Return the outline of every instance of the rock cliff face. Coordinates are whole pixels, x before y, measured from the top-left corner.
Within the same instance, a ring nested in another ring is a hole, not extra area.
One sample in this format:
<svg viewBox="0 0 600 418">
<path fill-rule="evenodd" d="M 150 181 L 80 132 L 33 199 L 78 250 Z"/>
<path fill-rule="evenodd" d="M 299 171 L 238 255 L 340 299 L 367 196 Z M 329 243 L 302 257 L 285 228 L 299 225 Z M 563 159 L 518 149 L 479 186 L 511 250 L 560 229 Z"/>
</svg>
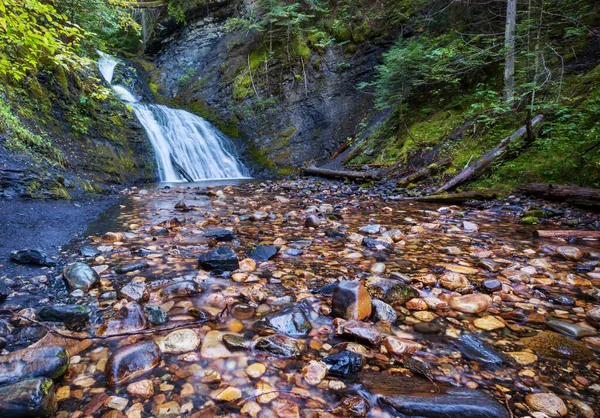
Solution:
<svg viewBox="0 0 600 418">
<path fill-rule="evenodd" d="M 212 122 L 230 136 L 242 138 L 246 146 L 246 153 L 261 165 L 270 168 L 297 167 L 307 162 L 325 162 L 347 138 L 356 135 L 368 117 L 372 104 L 372 97 L 357 88 L 357 84 L 370 78 L 384 47 L 363 43 L 355 51 L 340 45 L 311 51 L 309 55 L 282 58 L 282 53 L 266 60 L 267 53 L 258 36 L 246 30 L 227 31 L 226 18 L 237 15 L 237 10 L 244 7 L 235 1 L 224 3 L 208 17 L 204 16 L 172 33 L 160 43 L 160 50 L 155 54 L 149 83 L 153 90 L 171 104 L 186 108 Z M 150 49 L 155 51 L 158 44 L 155 40 Z"/>
</svg>

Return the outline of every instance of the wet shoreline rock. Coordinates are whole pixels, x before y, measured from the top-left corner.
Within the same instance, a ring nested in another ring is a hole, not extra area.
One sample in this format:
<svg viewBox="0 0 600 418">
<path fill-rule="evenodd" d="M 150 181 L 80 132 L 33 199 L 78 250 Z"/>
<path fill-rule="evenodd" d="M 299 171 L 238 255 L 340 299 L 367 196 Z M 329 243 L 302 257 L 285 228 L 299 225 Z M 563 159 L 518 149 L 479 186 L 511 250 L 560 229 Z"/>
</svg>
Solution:
<svg viewBox="0 0 600 418">
<path fill-rule="evenodd" d="M 68 368 L 70 357 L 68 351 L 62 346 L 55 345 L 53 346 L 29 347 L 24 349 L 15 351 L 5 356 L 0 356 L 0 384 L 14 383 L 25 379 L 39 377 L 47 377 L 53 379 L 62 376 Z"/>
<path fill-rule="evenodd" d="M 100 279 L 100 278 L 97 272 L 86 264 L 81 262 L 76 262 L 66 267 L 63 272 L 63 276 L 70 288 L 74 290 L 80 290 L 87 291 L 97 283 Z"/>
<path fill-rule="evenodd" d="M 4 417 L 19 418 L 27 418 L 44 417 L 52 415 L 57 411 L 57 401 L 53 381 L 48 378 L 42 377 L 40 378 L 24 380 L 20 382 L 0 387 L 0 416 Z"/>
<path fill-rule="evenodd" d="M 239 268 L 239 262 L 237 256 L 232 248 L 226 245 L 221 245 L 203 254 L 198 257 L 199 267 L 209 271 L 221 272 L 226 271 L 232 271 Z"/>
<path fill-rule="evenodd" d="M 21 250 L 15 250 L 10 253 L 10 258 L 14 261 L 21 264 L 26 264 L 53 267 L 58 264 L 53 260 L 44 252 L 39 250 L 31 249 L 23 249 Z"/>
<path fill-rule="evenodd" d="M 333 316 L 351 320 L 363 320 L 369 317 L 372 312 L 372 303 L 371 298 L 365 287 L 356 281 L 341 281 L 332 293 L 332 312 Z"/>
<path fill-rule="evenodd" d="M 145 373 L 155 367 L 160 361 L 161 355 L 159 346 L 153 342 L 143 342 L 129 346 L 123 347 L 112 354 L 108 359 L 105 369 L 105 375 L 108 386 L 113 386 L 127 382 Z"/>
</svg>

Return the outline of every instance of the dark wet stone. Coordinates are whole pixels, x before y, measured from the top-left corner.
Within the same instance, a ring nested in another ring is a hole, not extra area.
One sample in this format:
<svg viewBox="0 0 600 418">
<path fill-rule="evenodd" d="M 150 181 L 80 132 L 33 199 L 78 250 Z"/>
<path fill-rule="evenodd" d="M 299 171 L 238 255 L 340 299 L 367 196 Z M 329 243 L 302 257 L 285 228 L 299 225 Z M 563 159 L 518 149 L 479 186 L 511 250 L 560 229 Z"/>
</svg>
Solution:
<svg viewBox="0 0 600 418">
<path fill-rule="evenodd" d="M 416 289 L 405 283 L 399 280 L 389 279 L 378 277 L 372 277 L 367 280 L 366 287 L 371 296 L 382 300 L 390 305 L 403 304 L 409 300 L 418 297 L 419 293 Z"/>
<path fill-rule="evenodd" d="M 167 322 L 168 314 L 157 305 L 153 304 L 146 304 L 144 307 L 144 312 L 145 312 L 149 322 L 153 325 L 161 325 Z"/>
<path fill-rule="evenodd" d="M 305 227 L 309 227 L 316 228 L 320 225 L 321 221 L 320 220 L 317 216 L 313 215 L 310 215 L 305 218 L 304 225 Z"/>
<path fill-rule="evenodd" d="M 224 344 L 230 349 L 245 349 L 249 347 L 249 345 L 248 341 L 244 339 L 244 338 L 237 335 L 231 334 L 227 334 L 222 337 L 222 339 Z"/>
<path fill-rule="evenodd" d="M 86 323 L 89 319 L 89 312 L 84 306 L 78 305 L 57 305 L 53 306 L 45 306 L 39 311 L 38 316 L 42 321 L 58 322 L 62 322 L 69 326 L 81 325 Z"/>
<path fill-rule="evenodd" d="M 304 249 L 309 247 L 313 244 L 313 240 L 297 240 L 295 241 L 291 241 L 286 244 L 290 247 L 298 249 Z"/>
<path fill-rule="evenodd" d="M 236 234 L 232 231 L 227 229 L 221 228 L 210 229 L 210 230 L 206 231 L 204 235 L 209 238 L 215 239 L 217 241 L 221 242 L 232 241 L 236 239 Z"/>
<path fill-rule="evenodd" d="M 312 293 L 319 294 L 326 296 L 331 296 L 336 288 L 338 287 L 338 283 L 331 283 L 329 284 L 324 286 L 320 288 L 313 290 L 312 289 Z"/>
<path fill-rule="evenodd" d="M 42 378 L 29 379 L 6 386 L 0 387 L 0 416 L 14 418 L 25 418 L 44 417 L 53 415 L 57 409 L 57 401 L 55 393 L 53 381 L 49 378 L 41 377 Z"/>
<path fill-rule="evenodd" d="M 120 266 L 115 269 L 116 273 L 121 274 L 132 272 L 137 270 L 141 270 L 145 269 L 149 267 L 148 263 L 144 261 L 140 261 L 132 263 L 126 265 Z"/>
<path fill-rule="evenodd" d="M 386 321 L 391 323 L 395 323 L 398 318 L 398 316 L 394 309 L 389 305 L 382 301 L 377 299 L 372 299 L 372 316 L 373 320 L 378 321 Z"/>
<path fill-rule="evenodd" d="M 30 264 L 34 265 L 47 266 L 51 267 L 56 266 L 56 262 L 49 257 L 45 252 L 39 250 L 31 249 L 23 249 L 21 250 L 16 250 L 11 252 L 10 256 L 12 260 L 18 263 L 23 264 Z"/>
<path fill-rule="evenodd" d="M 149 299 L 149 292 L 145 284 L 140 282 L 134 282 L 126 285 L 119 290 L 119 297 L 132 301 L 138 302 L 145 301 Z"/>
<path fill-rule="evenodd" d="M 191 210 L 192 209 L 188 207 L 184 201 L 180 201 L 175 204 L 175 209 L 179 211 L 186 212 Z"/>
<path fill-rule="evenodd" d="M 254 307 L 250 305 L 241 303 L 235 305 L 231 308 L 231 312 L 234 317 L 239 320 L 245 320 L 250 319 L 254 317 L 256 311 Z"/>
<path fill-rule="evenodd" d="M 69 364 L 69 355 L 64 346 L 51 345 L 53 346 L 48 346 L 29 348 L 15 351 L 5 356 L 0 356 L 0 384 L 14 383 L 25 379 L 37 377 L 47 377 L 53 379 L 60 377 L 65 373 Z"/>
<path fill-rule="evenodd" d="M 362 245 L 370 249 L 374 250 L 381 246 L 387 249 L 391 248 L 391 244 L 387 242 L 381 241 L 374 239 L 368 238 L 364 238 L 362 242 Z"/>
<path fill-rule="evenodd" d="M 120 348 L 109 357 L 105 369 L 105 374 L 107 385 L 112 386 L 127 382 L 141 375 L 155 367 L 160 361 L 160 350 L 157 344 L 153 342 L 144 342 Z"/>
<path fill-rule="evenodd" d="M 186 296 L 199 293 L 203 292 L 201 286 L 194 282 L 190 281 L 182 281 L 165 287 L 161 289 L 160 293 L 161 297 Z"/>
<path fill-rule="evenodd" d="M 304 344 L 303 342 L 287 336 L 277 334 L 260 338 L 255 345 L 256 350 L 267 352 L 280 357 L 288 358 L 300 356 L 304 349 Z"/>
<path fill-rule="evenodd" d="M 484 280 L 481 284 L 480 286 L 481 290 L 487 293 L 492 293 L 498 291 L 502 289 L 502 284 L 500 281 L 493 279 L 489 279 L 491 280 Z"/>
<path fill-rule="evenodd" d="M 10 322 L 4 319 L 0 319 L 0 337 L 6 337 L 10 335 L 14 332 L 15 328 Z"/>
<path fill-rule="evenodd" d="M 553 330 L 572 337 L 579 339 L 588 336 L 595 335 L 596 331 L 590 328 L 581 326 L 573 323 L 551 319 L 547 321 L 546 325 Z"/>
<path fill-rule="evenodd" d="M 7 298 L 11 293 L 11 291 L 5 283 L 1 280 L 0 281 L 0 302 L 2 302 L 7 299 Z"/>
<path fill-rule="evenodd" d="M 549 301 L 555 304 L 569 306 L 573 306 L 576 302 L 571 298 L 565 295 L 553 295 L 548 297 Z"/>
<path fill-rule="evenodd" d="M 99 250 L 94 247 L 90 246 L 85 246 L 80 249 L 80 254 L 85 257 L 95 257 L 101 254 Z"/>
<path fill-rule="evenodd" d="M 312 327 L 308 319 L 302 310 L 297 306 L 288 306 L 255 322 L 253 328 L 258 332 L 266 330 L 272 331 L 290 336 L 305 336 L 311 331 Z"/>
<path fill-rule="evenodd" d="M 328 366 L 328 374 L 335 377 L 346 378 L 355 376 L 362 368 L 364 364 L 364 360 L 362 355 L 349 351 L 345 350 L 338 353 L 330 355 L 321 360 Z"/>
<path fill-rule="evenodd" d="M 438 334 L 441 332 L 441 328 L 439 324 L 434 322 L 420 322 L 413 325 L 415 331 L 420 333 L 423 334 Z"/>
<path fill-rule="evenodd" d="M 444 392 L 437 394 L 433 394 L 429 391 L 424 393 L 388 395 L 382 397 L 382 402 L 389 405 L 402 414 L 409 416 L 415 416 L 429 418 L 451 417 L 454 418 L 507 418 L 510 416 L 506 408 L 494 399 L 485 393 L 474 390 L 463 388 L 448 388 Z"/>
<path fill-rule="evenodd" d="M 85 291 L 89 290 L 93 286 L 100 280 L 100 278 L 97 272 L 86 264 L 80 262 L 76 262 L 65 268 L 62 275 L 71 289 L 79 289 Z"/>
<path fill-rule="evenodd" d="M 293 248 L 289 248 L 284 250 L 284 254 L 289 255 L 287 256 L 295 257 L 299 256 L 303 254 L 303 251 L 299 249 Z"/>
<path fill-rule="evenodd" d="M 359 396 L 351 396 L 346 398 L 345 398 L 337 405 L 335 409 L 331 410 L 331 413 L 338 416 L 349 417 L 366 417 L 370 409 L 370 406 L 367 400 Z"/>
<path fill-rule="evenodd" d="M 198 257 L 199 267 L 209 271 L 221 272 L 226 271 L 232 271 L 239 268 L 239 262 L 237 257 L 232 248 L 226 245 L 222 245 L 202 254 Z"/>
<path fill-rule="evenodd" d="M 161 228 L 156 230 L 155 230 L 151 232 L 152 237 L 153 236 L 168 235 L 169 233 L 169 229 L 165 228 Z"/>
<path fill-rule="evenodd" d="M 480 340 L 471 334 L 464 334 L 452 341 L 452 344 L 461 352 L 463 356 L 469 360 L 487 364 L 494 364 L 498 365 L 503 363 L 505 359 L 504 355 L 499 352 L 484 342 Z"/>
<path fill-rule="evenodd" d="M 129 332 L 138 331 L 144 329 L 148 326 L 148 321 L 140 305 L 134 302 L 130 302 L 121 308 L 116 317 L 110 319 L 96 331 L 96 335 L 115 335 Z"/>
<path fill-rule="evenodd" d="M 34 325 L 23 328 L 17 333 L 16 338 L 19 342 L 24 343 L 28 343 L 35 342 L 41 339 L 48 334 L 48 330 L 41 326 Z"/>
<path fill-rule="evenodd" d="M 264 245 L 256 245 L 254 249 L 248 252 L 247 256 L 252 259 L 259 262 L 265 262 L 274 257 L 279 251 L 280 247 L 276 246 Z"/>
</svg>

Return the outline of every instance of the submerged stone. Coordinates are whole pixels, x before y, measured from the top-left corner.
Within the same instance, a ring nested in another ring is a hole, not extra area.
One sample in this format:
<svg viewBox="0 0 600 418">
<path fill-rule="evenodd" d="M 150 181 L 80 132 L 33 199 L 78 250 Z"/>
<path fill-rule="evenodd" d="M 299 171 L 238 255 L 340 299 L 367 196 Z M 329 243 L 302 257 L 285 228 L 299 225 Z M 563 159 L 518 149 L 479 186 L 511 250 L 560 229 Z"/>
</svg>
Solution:
<svg viewBox="0 0 600 418">
<path fill-rule="evenodd" d="M 372 318 L 376 321 L 386 321 L 394 324 L 398 318 L 398 316 L 394 309 L 389 305 L 382 301 L 377 299 L 372 299 Z"/>
<path fill-rule="evenodd" d="M 258 331 L 266 330 L 270 330 L 290 336 L 302 336 L 306 335 L 311 331 L 312 327 L 308 319 L 302 310 L 297 306 L 288 306 L 275 313 L 269 315 L 255 322 L 254 329 Z"/>
<path fill-rule="evenodd" d="M 100 278 L 97 272 L 86 264 L 81 262 L 77 262 L 70 265 L 64 269 L 63 274 L 64 278 L 71 289 L 79 289 L 85 291 L 89 290 L 93 286 L 100 280 Z"/>
<path fill-rule="evenodd" d="M 134 302 L 130 302 L 123 306 L 115 317 L 110 319 L 96 331 L 96 335 L 104 336 L 115 335 L 129 332 L 138 331 L 144 329 L 148 326 L 148 322 L 140 305 Z"/>
<path fill-rule="evenodd" d="M 144 306 L 144 310 L 149 321 L 152 325 L 161 325 L 167 322 L 168 316 L 167 312 L 163 311 L 158 305 L 152 304 L 147 304 Z"/>
<path fill-rule="evenodd" d="M 572 337 L 579 339 L 588 336 L 595 335 L 596 331 L 592 328 L 568 322 L 551 319 L 552 320 L 547 321 L 546 325 L 553 330 Z"/>
<path fill-rule="evenodd" d="M 257 350 L 267 352 L 276 356 L 287 358 L 300 356 L 304 349 L 304 344 L 303 342 L 287 336 L 275 334 L 261 338 L 257 341 L 255 347 Z"/>
<path fill-rule="evenodd" d="M 200 346 L 200 338 L 197 333 L 190 329 L 179 329 L 181 330 L 176 330 L 168 334 L 164 337 L 160 339 L 157 343 L 162 353 L 169 354 L 180 354 L 195 350 Z"/>
<path fill-rule="evenodd" d="M 264 245 L 256 245 L 252 250 L 247 253 L 248 257 L 258 262 L 265 262 L 269 260 L 279 253 L 280 247 L 276 246 Z"/>
<path fill-rule="evenodd" d="M 557 396 L 551 393 L 535 393 L 526 395 L 525 398 L 528 406 L 534 410 L 545 414 L 550 417 L 560 417 L 568 415 L 568 411 L 564 401 Z"/>
<path fill-rule="evenodd" d="M 581 362 L 594 360 L 594 353 L 585 345 L 580 342 L 554 332 L 544 331 L 535 336 L 521 339 L 526 346 L 539 354 L 549 357 L 558 358 Z"/>
<path fill-rule="evenodd" d="M 161 289 L 159 293 L 161 297 L 171 297 L 186 296 L 195 294 L 203 292 L 201 286 L 194 282 L 190 281 L 183 281 L 169 285 Z"/>
<path fill-rule="evenodd" d="M 366 283 L 366 287 L 371 296 L 382 300 L 390 305 L 403 304 L 409 300 L 419 296 L 419 292 L 411 286 L 406 284 L 399 280 L 388 279 L 379 277 L 370 277 Z"/>
<path fill-rule="evenodd" d="M 362 355 L 348 350 L 345 350 L 338 353 L 330 355 L 322 359 L 322 361 L 328 368 L 328 374 L 335 377 L 348 378 L 357 374 L 362 368 L 364 364 L 364 359 Z"/>
<path fill-rule="evenodd" d="M 205 232 L 204 235 L 209 238 L 215 239 L 217 241 L 221 242 L 232 241 L 236 239 L 236 234 L 232 231 L 227 229 L 221 228 L 214 228 L 216 229 L 211 229 Z"/>
<path fill-rule="evenodd" d="M 452 341 L 453 345 L 462 353 L 464 357 L 470 360 L 486 364 L 493 364 L 498 365 L 503 363 L 505 359 L 505 356 L 484 342 L 480 340 L 471 334 L 464 334 Z"/>
<path fill-rule="evenodd" d="M 143 261 L 139 261 L 137 262 L 136 262 L 117 267 L 115 270 L 117 274 L 123 274 L 131 272 L 138 270 L 142 270 L 148 268 L 149 266 L 148 262 Z"/>
<path fill-rule="evenodd" d="M 55 345 L 51 346 L 30 347 L 12 352 L 8 355 L 0 357 L 0 384 L 12 383 L 29 378 L 39 377 L 58 378 L 64 374 L 69 364 L 69 352 L 62 346 Z"/>
<path fill-rule="evenodd" d="M 113 353 L 108 359 L 105 369 L 105 375 L 108 386 L 112 386 L 130 381 L 155 367 L 160 362 L 160 350 L 158 345 L 153 342 L 142 342 L 130 346 L 126 346 Z"/>
<path fill-rule="evenodd" d="M 89 319 L 89 312 L 84 306 L 78 305 L 55 305 L 53 306 L 44 306 L 38 313 L 38 317 L 44 321 L 57 322 L 62 322 L 67 325 L 70 326 L 80 325 L 86 323 Z"/>
<path fill-rule="evenodd" d="M 46 266 L 51 267 L 56 266 L 56 262 L 49 257 L 45 252 L 39 250 L 31 249 L 24 249 L 20 250 L 16 250 L 11 252 L 10 257 L 15 262 L 22 264 L 30 264 L 35 265 Z"/>
<path fill-rule="evenodd" d="M 0 387 L 0 416 L 14 418 L 30 418 L 51 416 L 57 411 L 57 401 L 53 382 L 50 378 L 40 377 L 42 378 L 29 379 L 5 386 Z"/>
<path fill-rule="evenodd" d="M 372 303 L 371 298 L 365 287 L 356 281 L 341 281 L 333 292 L 332 299 L 332 312 L 333 316 L 340 317 L 345 319 L 362 320 L 368 318 L 372 312 Z"/>
<path fill-rule="evenodd" d="M 237 256 L 231 247 L 226 245 L 222 245 L 202 254 L 198 257 L 199 265 L 202 268 L 209 271 L 221 272 L 226 271 L 232 271 L 239 268 L 239 262 Z"/>
<path fill-rule="evenodd" d="M 138 282 L 134 282 L 126 285 L 120 289 L 119 293 L 119 297 L 126 299 L 130 301 L 138 302 L 148 300 L 149 296 L 149 292 L 147 288 L 145 283 Z"/>
<path fill-rule="evenodd" d="M 101 250 L 100 252 L 97 248 L 90 246 L 84 246 L 79 251 L 82 256 L 87 257 L 95 257 L 101 254 Z"/>
</svg>

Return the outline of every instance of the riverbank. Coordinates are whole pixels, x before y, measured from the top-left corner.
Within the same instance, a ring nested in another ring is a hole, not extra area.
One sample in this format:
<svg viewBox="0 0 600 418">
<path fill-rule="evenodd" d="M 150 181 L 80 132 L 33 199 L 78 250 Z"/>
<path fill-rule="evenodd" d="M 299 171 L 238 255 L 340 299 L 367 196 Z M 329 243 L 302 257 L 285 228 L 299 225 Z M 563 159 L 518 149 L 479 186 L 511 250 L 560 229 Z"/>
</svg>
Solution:
<svg viewBox="0 0 600 418">
<path fill-rule="evenodd" d="M 18 198 L 0 200 L 0 276 L 12 277 L 37 275 L 47 271 L 38 266 L 19 264 L 10 260 L 10 251 L 27 248 L 43 250 L 60 265 L 61 257 L 60 248 L 80 236 L 86 229 L 89 223 L 96 219 L 99 215 L 112 206 L 118 204 L 120 196 L 116 195 L 96 195 L 73 200 L 39 200 Z"/>
</svg>

